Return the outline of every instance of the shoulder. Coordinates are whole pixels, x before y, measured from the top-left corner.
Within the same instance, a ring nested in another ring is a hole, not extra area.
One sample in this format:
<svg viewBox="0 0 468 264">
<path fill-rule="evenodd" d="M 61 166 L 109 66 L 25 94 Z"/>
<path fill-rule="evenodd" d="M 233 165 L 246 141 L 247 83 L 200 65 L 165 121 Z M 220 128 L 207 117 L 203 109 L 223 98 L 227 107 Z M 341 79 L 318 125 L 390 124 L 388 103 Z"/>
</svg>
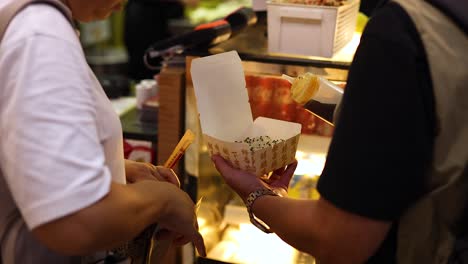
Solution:
<svg viewBox="0 0 468 264">
<path fill-rule="evenodd" d="M 32 4 L 20 11 L 11 22 L 6 32 L 4 41 L 7 43 L 15 43 L 24 39 L 39 36 L 46 36 L 60 40 L 65 41 L 79 45 L 79 40 L 74 29 L 64 15 L 56 8 L 47 4 Z"/>
<path fill-rule="evenodd" d="M 364 41 L 369 38 L 381 40 L 385 45 L 396 45 L 403 46 L 410 49 L 415 52 L 420 48 L 420 39 L 419 34 L 411 18 L 405 10 L 398 4 L 394 2 L 391 2 L 386 4 L 375 12 L 369 21 L 366 27 L 362 37 Z"/>
<path fill-rule="evenodd" d="M 420 37 L 415 25 L 407 12 L 398 4 L 394 2 L 391 2 L 386 4 L 375 12 L 375 13 L 370 20 L 363 36 L 364 38 L 375 37 L 387 41 L 389 45 L 393 44 L 397 44 L 418 49 L 420 48 Z"/>
</svg>

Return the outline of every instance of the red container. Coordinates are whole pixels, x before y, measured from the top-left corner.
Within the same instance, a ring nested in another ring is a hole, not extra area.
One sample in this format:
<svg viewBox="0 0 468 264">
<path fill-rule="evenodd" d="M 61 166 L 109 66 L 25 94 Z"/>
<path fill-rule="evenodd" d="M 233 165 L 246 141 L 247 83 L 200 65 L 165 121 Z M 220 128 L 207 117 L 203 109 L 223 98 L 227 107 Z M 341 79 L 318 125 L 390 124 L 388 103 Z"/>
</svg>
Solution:
<svg viewBox="0 0 468 264">
<path fill-rule="evenodd" d="M 245 77 L 246 83 L 246 87 L 248 92 L 249 98 L 249 102 L 252 102 L 253 97 L 254 89 L 257 85 L 259 77 L 258 77 L 254 75 L 246 75 Z"/>
<path fill-rule="evenodd" d="M 250 97 L 250 103 L 252 111 L 253 117 L 254 119 L 260 116 L 267 117 L 271 117 L 271 110 L 272 104 L 271 102 L 272 94 L 275 85 L 274 78 L 268 77 L 258 77 L 257 82 L 253 89 L 251 90 L 252 94 Z"/>
<path fill-rule="evenodd" d="M 294 121 L 296 114 L 296 104 L 291 97 L 290 89 L 292 85 L 287 81 L 283 79 L 277 78 L 275 80 L 276 84 L 273 91 L 272 98 L 272 106 L 271 117 L 277 119 L 288 121 Z"/>
</svg>

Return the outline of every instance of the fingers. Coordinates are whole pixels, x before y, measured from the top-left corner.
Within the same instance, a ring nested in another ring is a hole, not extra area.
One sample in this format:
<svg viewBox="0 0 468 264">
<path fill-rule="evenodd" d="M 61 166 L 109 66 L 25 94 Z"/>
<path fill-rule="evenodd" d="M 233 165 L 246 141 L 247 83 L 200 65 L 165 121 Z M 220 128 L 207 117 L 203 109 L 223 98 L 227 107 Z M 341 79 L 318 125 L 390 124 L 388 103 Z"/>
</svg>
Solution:
<svg viewBox="0 0 468 264">
<path fill-rule="evenodd" d="M 190 242 L 191 242 L 190 238 L 184 236 L 180 236 L 176 238 L 173 242 L 173 244 L 177 246 L 181 246 L 186 244 Z"/>
<path fill-rule="evenodd" d="M 162 230 L 157 230 L 159 231 L 155 234 L 155 238 L 158 240 L 169 240 L 173 239 L 173 233 L 170 231 L 166 229 L 160 229 Z"/>
<path fill-rule="evenodd" d="M 219 155 L 213 155 L 212 159 L 217 169 L 221 174 L 228 185 L 245 201 L 250 193 L 261 188 L 265 188 L 265 183 L 260 178 L 253 174 L 249 172 L 240 170 L 234 168 Z"/>
<path fill-rule="evenodd" d="M 156 239 L 161 240 L 173 240 L 172 243 L 177 246 L 185 245 L 186 244 L 190 242 L 192 242 L 200 255 L 204 257 L 206 256 L 206 249 L 204 244 L 204 240 L 200 233 L 196 232 L 192 237 L 182 235 L 178 235 L 174 238 L 174 233 L 167 230 L 160 230 L 156 235 Z"/>
<path fill-rule="evenodd" d="M 163 179 L 163 180 L 171 183 L 179 187 L 180 187 L 180 182 L 177 176 L 173 170 L 162 166 L 155 166 L 155 169 L 158 175 L 159 174 Z"/>
<path fill-rule="evenodd" d="M 146 163 L 145 165 L 146 165 L 149 171 L 150 175 L 150 177 L 159 181 L 166 181 L 164 177 L 158 172 L 156 166 L 150 163 Z"/>
<path fill-rule="evenodd" d="M 273 175 L 277 175 L 278 176 L 283 174 L 287 167 L 282 167 L 278 169 L 273 172 Z"/>
<path fill-rule="evenodd" d="M 126 178 L 128 183 L 134 183 L 139 181 L 148 180 L 157 180 L 157 178 L 152 175 L 151 170 L 151 169 L 146 163 L 133 161 L 131 160 L 125 160 L 125 168 Z"/>
<path fill-rule="evenodd" d="M 281 175 L 280 173 L 280 178 L 278 179 L 278 183 L 282 186 L 287 189 L 288 186 L 291 179 L 294 174 L 294 172 L 296 169 L 298 162 L 296 161 L 287 166 L 287 167 Z"/>
<path fill-rule="evenodd" d="M 225 178 L 229 179 L 235 174 L 237 170 L 235 169 L 227 162 L 221 156 L 217 155 L 213 155 L 212 157 L 212 161 L 214 162 L 216 168 Z"/>
<path fill-rule="evenodd" d="M 203 238 L 200 233 L 197 232 L 195 236 L 192 240 L 193 243 L 199 254 L 200 255 L 203 257 L 207 256 L 206 255 L 206 250 Z"/>
<path fill-rule="evenodd" d="M 265 182 L 270 183 L 271 183 L 278 180 L 284 172 L 286 168 L 287 167 L 283 167 L 281 168 L 280 168 L 274 171 L 273 172 L 267 180 L 265 180 Z"/>
<path fill-rule="evenodd" d="M 173 244 L 177 246 L 181 246 L 186 244 L 192 241 L 199 254 L 200 255 L 204 257 L 206 256 L 206 250 L 203 238 L 198 232 L 193 239 L 192 237 L 192 239 L 188 237 L 182 236 L 177 237 L 173 242 Z"/>
</svg>

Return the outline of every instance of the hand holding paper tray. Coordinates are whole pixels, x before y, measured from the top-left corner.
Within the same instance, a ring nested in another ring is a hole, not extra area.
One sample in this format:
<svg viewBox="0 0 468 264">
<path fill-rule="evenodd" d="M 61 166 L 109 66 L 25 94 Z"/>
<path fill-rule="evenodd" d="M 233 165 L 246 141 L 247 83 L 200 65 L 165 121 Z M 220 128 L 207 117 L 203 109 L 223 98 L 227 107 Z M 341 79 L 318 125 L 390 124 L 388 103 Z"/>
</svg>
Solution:
<svg viewBox="0 0 468 264">
<path fill-rule="evenodd" d="M 295 159 L 295 154 L 301 129 L 301 124 L 262 117 L 253 120 L 247 93 L 244 74 L 240 58 L 236 51 L 232 51 L 193 60 L 191 70 L 198 110 L 200 115 L 201 126 L 210 154 L 219 154 L 237 168 L 247 171 L 259 176 L 292 163 Z M 280 142 L 271 146 L 251 151 L 247 143 L 238 143 L 234 141 L 242 141 L 247 137 L 257 137 L 259 136 L 268 136 L 273 140 L 279 140 Z"/>
</svg>

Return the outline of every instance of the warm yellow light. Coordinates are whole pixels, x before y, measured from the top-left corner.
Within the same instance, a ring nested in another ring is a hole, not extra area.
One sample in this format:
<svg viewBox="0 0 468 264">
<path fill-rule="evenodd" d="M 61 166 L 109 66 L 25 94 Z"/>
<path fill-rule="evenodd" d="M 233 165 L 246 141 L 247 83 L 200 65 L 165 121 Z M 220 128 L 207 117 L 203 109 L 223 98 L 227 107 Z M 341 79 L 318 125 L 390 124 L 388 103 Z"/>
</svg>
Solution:
<svg viewBox="0 0 468 264">
<path fill-rule="evenodd" d="M 296 155 L 295 156 L 297 160 L 299 160 L 304 159 L 304 158 L 306 155 L 306 153 L 301 151 L 296 151 Z"/>
<path fill-rule="evenodd" d="M 321 153 L 309 153 L 307 154 L 303 152 L 298 151 L 296 154 L 296 158 L 298 161 L 298 166 L 295 172 L 296 175 L 309 175 L 313 176 L 320 175 L 322 172 L 325 164 L 326 158 L 325 154 Z"/>
<path fill-rule="evenodd" d="M 205 218 L 201 217 L 197 217 L 197 221 L 199 226 L 199 228 L 201 228 L 205 226 L 207 221 L 206 220 Z"/>
<path fill-rule="evenodd" d="M 235 256 L 231 256 L 231 259 L 227 262 L 232 261 L 237 263 L 260 264 L 284 264 L 293 263 L 294 255 L 294 249 L 287 244 L 274 234 L 266 234 L 259 230 L 254 226 L 250 224 L 240 224 L 238 229 L 231 229 L 226 238 L 226 233 L 223 238 L 226 239 L 230 238 L 229 242 L 234 242 L 238 247 Z"/>
</svg>

